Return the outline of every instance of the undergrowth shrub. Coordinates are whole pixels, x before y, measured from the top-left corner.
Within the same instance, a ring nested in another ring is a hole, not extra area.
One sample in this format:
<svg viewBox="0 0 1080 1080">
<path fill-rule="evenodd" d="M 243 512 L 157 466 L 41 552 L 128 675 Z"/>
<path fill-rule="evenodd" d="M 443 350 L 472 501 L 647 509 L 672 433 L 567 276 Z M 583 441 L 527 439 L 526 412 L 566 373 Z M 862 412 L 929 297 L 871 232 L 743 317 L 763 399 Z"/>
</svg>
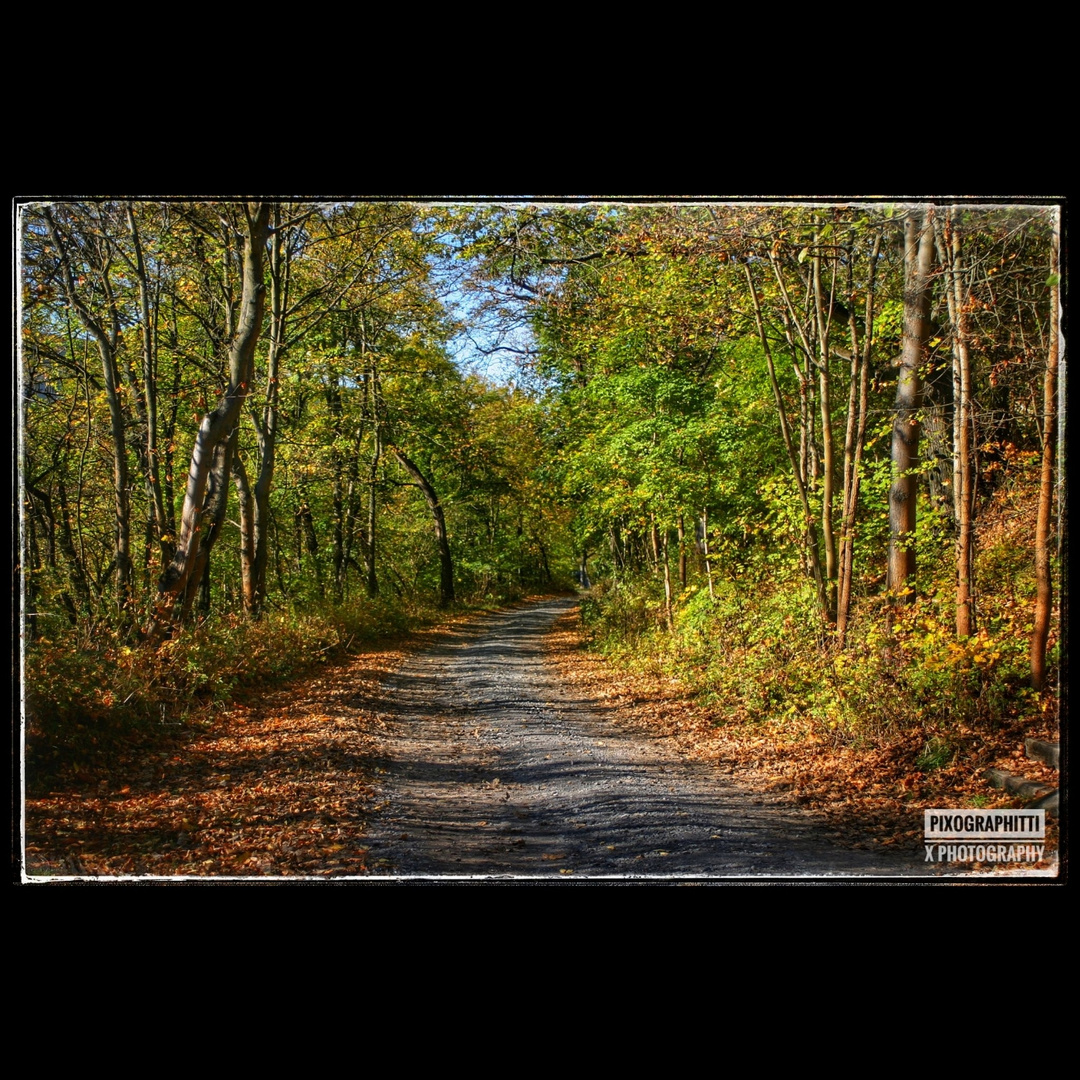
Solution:
<svg viewBox="0 0 1080 1080">
<path fill-rule="evenodd" d="M 581 607 L 583 623 L 595 646 L 607 654 L 636 653 L 646 657 L 652 650 L 643 647 L 644 642 L 653 638 L 663 622 L 663 586 L 652 579 L 634 578 L 615 582 L 602 582 L 594 585 L 589 596 L 583 599 Z"/>
<path fill-rule="evenodd" d="M 86 751 L 122 739 L 205 716 L 206 705 L 226 703 L 239 689 L 273 684 L 361 646 L 435 622 L 441 615 L 434 606 L 383 599 L 354 601 L 316 613 L 295 610 L 268 612 L 256 623 L 234 614 L 213 614 L 196 625 L 183 628 L 155 649 L 123 642 L 108 632 L 77 636 L 75 631 L 35 641 L 27 650 L 24 684 L 28 745 L 44 755 Z"/>
<path fill-rule="evenodd" d="M 954 592 L 943 585 L 904 610 L 888 631 L 881 601 L 865 599 L 854 608 L 846 647 L 842 652 L 823 628 L 812 586 L 798 580 L 758 583 L 751 590 L 734 581 L 717 582 L 713 598 L 705 587 L 687 590 L 677 615 L 674 635 L 664 629 L 662 589 L 653 581 L 598 587 L 583 608 L 584 622 L 596 646 L 629 664 L 662 670 L 689 683 L 720 724 L 768 722 L 800 738 L 809 735 L 836 743 L 880 742 L 920 732 L 927 744 L 937 738 L 926 761 L 937 760 L 950 731 L 986 729 L 1039 713 L 1039 698 L 1027 687 L 1028 609 L 1002 603 L 982 611 L 979 631 L 968 640 L 956 640 L 953 621 Z"/>
</svg>

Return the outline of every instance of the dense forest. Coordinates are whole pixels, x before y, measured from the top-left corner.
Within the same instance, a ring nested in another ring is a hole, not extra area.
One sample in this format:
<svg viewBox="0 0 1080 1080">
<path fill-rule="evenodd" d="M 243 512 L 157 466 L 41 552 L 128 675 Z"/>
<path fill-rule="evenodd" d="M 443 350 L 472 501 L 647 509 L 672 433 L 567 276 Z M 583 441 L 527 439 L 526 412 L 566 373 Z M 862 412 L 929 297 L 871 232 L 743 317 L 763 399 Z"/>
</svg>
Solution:
<svg viewBox="0 0 1080 1080">
<path fill-rule="evenodd" d="M 677 670 L 724 719 L 786 721 L 817 737 L 854 744 L 917 728 L 929 762 L 989 726 L 1053 725 L 1058 704 L 1063 495 L 1059 386 L 1060 212 L 1051 205 L 807 204 L 565 205 L 86 200 L 22 205 L 19 240 L 19 588 L 28 734 L 47 753 L 187 717 L 191 705 L 289 674 L 335 650 L 471 603 L 496 603 L 577 584 L 588 588 L 582 612 L 599 649 Z"/>
</svg>

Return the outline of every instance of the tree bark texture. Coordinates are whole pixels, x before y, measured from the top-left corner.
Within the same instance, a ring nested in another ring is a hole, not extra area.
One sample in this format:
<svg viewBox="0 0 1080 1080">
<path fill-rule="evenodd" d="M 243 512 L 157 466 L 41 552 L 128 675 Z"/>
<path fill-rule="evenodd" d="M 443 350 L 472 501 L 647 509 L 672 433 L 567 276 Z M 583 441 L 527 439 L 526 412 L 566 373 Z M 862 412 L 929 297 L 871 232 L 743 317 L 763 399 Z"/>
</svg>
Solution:
<svg viewBox="0 0 1080 1080">
<path fill-rule="evenodd" d="M 208 483 L 216 462 L 220 468 L 228 469 L 232 462 L 226 460 L 223 465 L 218 450 L 229 442 L 236 428 L 243 404 L 249 394 L 254 366 L 254 357 L 264 314 L 263 252 L 269 235 L 270 204 L 264 203 L 245 207 L 246 228 L 243 245 L 243 279 L 239 318 L 229 349 L 229 383 L 217 407 L 203 418 L 193 447 L 175 555 L 162 577 L 149 632 L 151 640 L 160 638 L 172 621 L 173 609 L 178 599 L 186 595 L 194 570 L 203 566 L 201 534 L 213 508 L 208 497 Z M 227 487 L 217 492 L 222 500 L 227 499 Z"/>
<path fill-rule="evenodd" d="M 905 272 L 903 348 L 899 365 L 891 448 L 893 479 L 889 497 L 890 531 L 888 569 L 888 586 L 894 599 L 910 601 L 914 598 L 916 509 L 920 427 L 919 409 L 922 403 L 922 372 L 929 335 L 930 286 L 933 246 L 933 206 L 924 212 L 910 211 L 905 223 Z"/>
</svg>

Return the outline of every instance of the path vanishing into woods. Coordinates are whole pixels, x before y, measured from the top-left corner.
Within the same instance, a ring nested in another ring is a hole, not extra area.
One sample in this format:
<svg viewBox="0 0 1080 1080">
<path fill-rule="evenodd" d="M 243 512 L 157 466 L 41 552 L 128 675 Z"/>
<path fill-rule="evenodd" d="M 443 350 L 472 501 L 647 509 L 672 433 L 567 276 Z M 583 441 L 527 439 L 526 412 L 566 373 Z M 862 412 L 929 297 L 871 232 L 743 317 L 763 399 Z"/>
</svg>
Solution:
<svg viewBox="0 0 1080 1080">
<path fill-rule="evenodd" d="M 556 598 L 495 614 L 455 629 L 439 643 L 413 656 L 389 678 L 382 707 L 389 732 L 382 769 L 382 810 L 369 821 L 369 868 L 395 876 L 652 877 L 839 877 L 922 876 L 921 854 L 846 849 L 827 839 L 816 818 L 780 800 L 737 785 L 708 764 L 683 760 L 656 739 L 618 727 L 611 710 L 562 683 L 543 651 L 543 637 L 558 617 L 576 606 L 575 598 Z"/>
</svg>

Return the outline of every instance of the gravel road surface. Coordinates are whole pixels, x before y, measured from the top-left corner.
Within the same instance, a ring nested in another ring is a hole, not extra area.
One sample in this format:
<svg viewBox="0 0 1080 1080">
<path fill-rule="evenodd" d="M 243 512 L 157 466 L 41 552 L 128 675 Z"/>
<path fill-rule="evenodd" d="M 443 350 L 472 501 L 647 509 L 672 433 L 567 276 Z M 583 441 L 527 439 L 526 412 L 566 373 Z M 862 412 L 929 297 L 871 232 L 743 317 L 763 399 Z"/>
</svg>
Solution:
<svg viewBox="0 0 1080 1080">
<path fill-rule="evenodd" d="M 828 840 L 816 818 L 778 799 L 737 786 L 708 764 L 686 761 L 655 740 L 619 728 L 605 708 L 563 685 L 544 659 L 541 640 L 556 618 L 577 604 L 574 598 L 558 598 L 495 614 L 453 631 L 440 643 L 411 658 L 388 682 L 383 707 L 389 726 L 382 809 L 369 823 L 369 865 L 379 873 L 401 877 L 650 878 L 808 878 L 922 876 L 921 853 L 877 853 L 840 847 Z"/>
</svg>

